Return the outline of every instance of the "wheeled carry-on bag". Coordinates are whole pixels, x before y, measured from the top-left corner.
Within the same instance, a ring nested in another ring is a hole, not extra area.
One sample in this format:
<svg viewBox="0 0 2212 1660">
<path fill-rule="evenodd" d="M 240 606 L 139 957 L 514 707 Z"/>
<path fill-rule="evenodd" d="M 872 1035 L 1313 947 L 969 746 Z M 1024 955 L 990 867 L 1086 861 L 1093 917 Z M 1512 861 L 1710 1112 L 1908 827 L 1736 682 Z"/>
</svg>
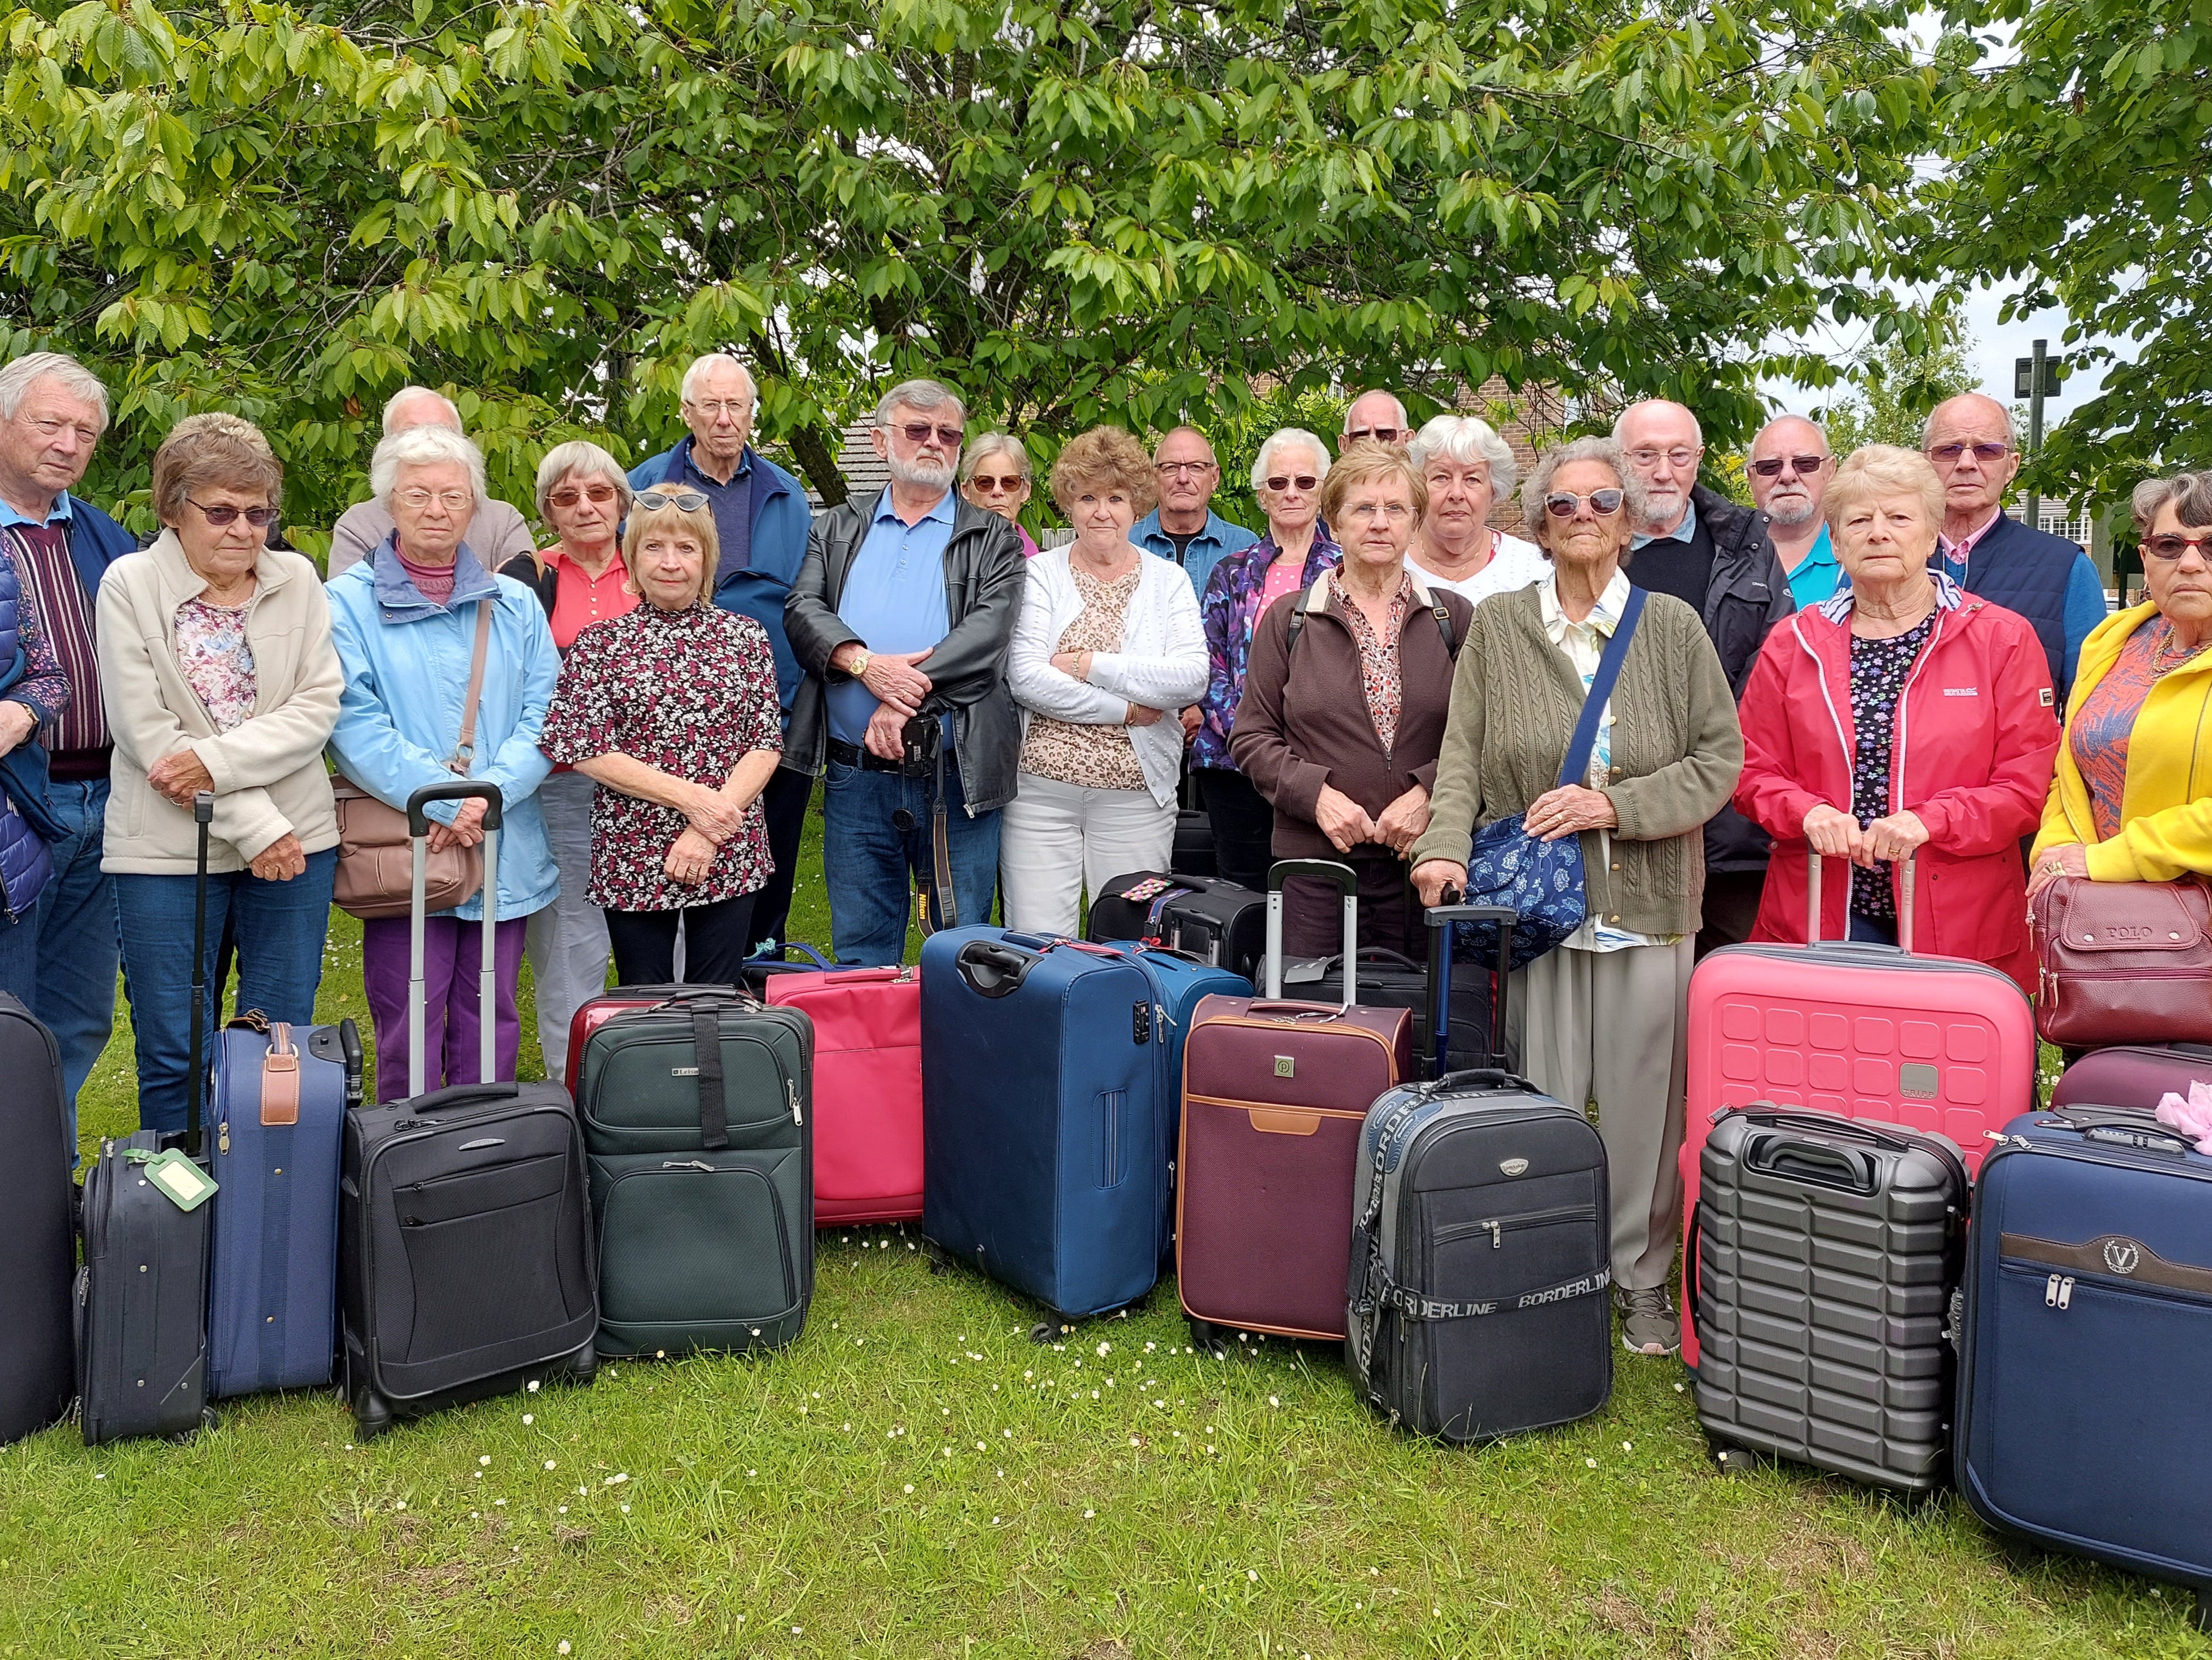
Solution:
<svg viewBox="0 0 2212 1660">
<path fill-rule="evenodd" d="M 1218 873 L 1210 817 L 1204 811 L 1186 809 L 1177 812 L 1170 867 L 1176 875 L 1215 878 Z"/>
<path fill-rule="evenodd" d="M 1738 1449 L 1772 1456 L 1906 1493 L 1926 1493 L 1948 1479 L 1954 1353 L 1947 1328 L 1960 1270 L 1969 1190 L 1962 1152 L 1948 1138 L 1872 1122 L 1755 1107 L 1724 1110 L 1704 1141 L 1700 1199 L 1684 1240 L 1700 1352 L 1694 1390 L 1698 1417 L 1716 1455 L 1726 1462 Z"/>
<path fill-rule="evenodd" d="M 1139 939 L 1185 952 L 1202 963 L 1255 980 L 1265 943 L 1266 898 L 1260 893 L 1212 877 L 1139 872 L 1107 882 L 1091 903 L 1086 936 L 1092 940 Z"/>
<path fill-rule="evenodd" d="M 1947 1136 L 1962 1152 L 1971 1177 L 1980 1164 L 1986 1134 L 2034 1104 L 2038 1049 L 2031 1006 L 2015 982 L 1999 970 L 1966 960 L 1914 954 L 1903 947 L 1819 939 L 1822 860 L 1814 854 L 1808 866 L 1809 946 L 1763 943 L 1723 947 L 1698 963 L 1689 984 L 1686 1128 L 1680 1158 L 1686 1231 L 1698 1199 L 1701 1146 L 1717 1111 L 1754 1104 L 1830 1114 Z M 1698 1335 L 1686 1274 L 1681 1291 L 1684 1362 L 1698 1365 Z M 1914 872 L 1909 860 L 1901 873 L 1901 939 L 1911 938 Z"/>
<path fill-rule="evenodd" d="M 191 1056 L 187 1095 L 187 1128 L 181 1137 L 143 1129 L 125 1138 L 104 1140 L 86 1178 L 82 1199 L 83 1260 L 75 1283 L 76 1341 L 82 1434 L 88 1446 L 137 1437 L 181 1438 L 215 1421 L 208 1402 L 206 1354 L 208 1280 L 216 1183 L 204 1173 L 202 1130 L 206 1073 L 206 879 L 214 797 L 203 792 L 195 797 L 198 874 L 189 1029 Z"/>
<path fill-rule="evenodd" d="M 804 1012 L 813 1025 L 812 1123 L 813 1227 L 917 1219 L 922 1213 L 924 1178 L 920 976 L 909 965 L 775 974 L 764 982 L 766 1003 Z"/>
<path fill-rule="evenodd" d="M 1573 1420 L 1599 1410 L 1609 1398 L 1613 1374 L 1607 1166 L 1601 1140 L 1589 1120 L 1498 1065 L 1446 1071 L 1452 1038 L 1450 933 L 1455 921 L 1498 921 L 1502 958 L 1483 1060 L 1497 1063 L 1513 913 L 1490 907 L 1447 905 L 1429 909 L 1431 1003 L 1423 1018 L 1425 1082 L 1400 1085 L 1376 1101 L 1361 1130 L 1348 1288 L 1347 1365 L 1358 1392 L 1396 1426 L 1455 1443 L 1476 1442 Z"/>
<path fill-rule="evenodd" d="M 974 926 L 938 931 L 923 942 L 921 961 L 925 1191 L 922 1232 L 940 1258 L 969 1265 L 1042 1304 L 1062 1322 L 1115 1311 L 1142 1299 L 1158 1280 L 1168 1188 L 1163 1047 L 1152 977 L 1125 949 Z"/>
<path fill-rule="evenodd" d="M 364 1055 L 352 1020 L 333 1026 L 291 1027 L 249 1011 L 217 1034 L 213 1068 L 211 1172 L 221 1191 L 213 1206 L 213 1255 L 209 1308 L 209 1393 L 217 1399 L 268 1390 L 323 1386 L 331 1382 L 337 1344 L 339 1189 L 346 1112 L 361 1104 Z"/>
<path fill-rule="evenodd" d="M 1970 1507 L 1986 1523 L 2042 1545 L 2193 1588 L 2197 1627 L 2212 1632 L 2212 1444 L 2192 1426 L 2212 1371 L 2212 1159 L 2147 1113 L 2079 1106 L 2020 1116 L 2007 1126 L 1983 1165 L 1968 1242 L 1955 1441 L 1955 1481 Z"/>
<path fill-rule="evenodd" d="M 1492 970 L 1468 964 L 1449 977 L 1450 1031 L 1448 1071 L 1482 1068 L 1491 1064 L 1494 990 Z M 1418 1026 L 1425 1027 L 1430 1013 L 1431 976 L 1430 968 L 1389 948 L 1370 946 L 1359 952 L 1356 976 L 1364 1006 L 1402 1007 L 1414 1012 Z M 1341 957 L 1286 961 L 1283 978 L 1284 994 L 1297 1000 L 1340 1004 L 1342 1000 Z"/>
<path fill-rule="evenodd" d="M 8 1267 L 0 1279 L 0 1329 L 8 1337 L 0 1347 L 0 1444 L 9 1444 L 53 1424 L 66 1414 L 76 1391 L 71 1288 L 76 1264 L 74 1207 L 64 1085 L 57 1043 L 51 1031 L 14 996 L 0 992 L 0 1070 L 11 1082 L 0 1098 L 0 1258 Z"/>
<path fill-rule="evenodd" d="M 406 807 L 414 853 L 409 1004 L 410 1098 L 348 1111 L 340 1202 L 341 1383 L 362 1437 L 448 1406 L 520 1390 L 532 1382 L 565 1376 L 588 1382 L 595 1371 L 598 1315 L 583 1146 L 568 1092 L 554 1083 L 477 1082 L 424 1094 L 424 874 L 428 804 L 471 797 L 484 801 L 479 1077 L 492 1078 L 495 1069 L 497 845 L 502 800 L 495 785 L 459 781 L 416 790 Z"/>
<path fill-rule="evenodd" d="M 586 1045 L 578 1105 L 589 1161 L 599 1280 L 599 1353 L 610 1356 L 678 1354 L 702 1349 L 745 1353 L 780 1348 L 799 1335 L 813 1288 L 811 1024 L 802 1012 L 765 1006 L 748 991 L 694 990 L 645 1009 L 623 1012 L 597 1027 Z"/>
<path fill-rule="evenodd" d="M 1360 1130 L 1372 1103 L 1412 1072 L 1412 1017 L 1407 1010 L 1358 1006 L 1356 966 L 1341 1006 L 1281 1001 L 1281 888 L 1286 878 L 1313 875 L 1336 885 L 1344 899 L 1344 955 L 1356 964 L 1356 877 L 1349 867 L 1328 860 L 1280 860 L 1270 870 L 1267 920 L 1267 998 L 1209 997 L 1199 1005 L 1185 1049 L 1183 1114 L 1176 1188 L 1176 1263 L 1181 1300 L 1199 1347 L 1218 1348 L 1225 1331 L 1251 1331 L 1334 1341 L 1346 1337 L 1346 1294 Z"/>
<path fill-rule="evenodd" d="M 2051 1088 L 2048 1105 L 2056 1110 L 2079 1104 L 2153 1111 L 2169 1091 L 2188 1101 L 2193 1082 L 2212 1086 L 2212 1045 L 2179 1043 L 2159 1045 L 2123 1045 L 2091 1050 L 2066 1068 Z"/>
</svg>

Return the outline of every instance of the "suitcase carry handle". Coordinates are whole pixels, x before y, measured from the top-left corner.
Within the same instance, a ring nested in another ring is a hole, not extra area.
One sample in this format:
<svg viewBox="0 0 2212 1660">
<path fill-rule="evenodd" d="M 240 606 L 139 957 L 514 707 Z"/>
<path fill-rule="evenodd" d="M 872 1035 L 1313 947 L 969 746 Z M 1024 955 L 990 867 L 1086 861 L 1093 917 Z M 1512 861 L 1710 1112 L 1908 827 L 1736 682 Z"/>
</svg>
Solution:
<svg viewBox="0 0 2212 1660">
<path fill-rule="evenodd" d="M 828 970 L 838 965 L 825 958 L 811 947 L 799 941 L 782 941 L 772 953 L 763 952 L 747 959 L 748 964 L 781 964 L 787 961 L 787 952 L 795 950 L 818 969 Z"/>
<path fill-rule="evenodd" d="M 1503 1067 L 1487 1067 L 1442 1073 L 1428 1087 L 1431 1094 L 1459 1088 L 1492 1090 L 1516 1090 L 1534 1094 L 1541 1092 L 1529 1080 Z"/>
<path fill-rule="evenodd" d="M 1911 940 L 1915 881 L 1915 856 L 1910 854 L 1902 863 L 1900 877 L 1900 899 L 1897 950 L 1906 955 L 1912 954 Z M 1821 855 L 1808 848 L 1808 948 L 1821 946 Z M 1836 943 L 1848 943 L 1848 899 L 1847 896 L 1845 940 Z"/>
<path fill-rule="evenodd" d="M 427 806 L 443 800 L 483 800 L 483 860 L 482 946 L 479 990 L 479 1079 L 489 1081 L 496 1073 L 496 978 L 497 846 L 502 816 L 502 796 L 498 786 L 486 781 L 459 779 L 425 786 L 410 794 L 406 807 L 411 851 L 410 1006 L 409 1010 L 409 1096 L 422 1096 L 425 1081 L 426 880 L 429 825 Z"/>
<path fill-rule="evenodd" d="M 364 1053 L 356 1023 L 350 1016 L 339 1021 L 338 1037 L 344 1078 L 345 1101 L 349 1108 L 358 1108 L 363 1101 Z"/>
<path fill-rule="evenodd" d="M 2083 1139 L 2087 1141 L 2125 1146 L 2136 1151 L 2185 1157 L 2193 1150 L 2193 1143 L 2161 1128 L 2156 1130 L 2130 1128 L 2115 1125 L 2104 1125 L 2085 1130 Z"/>
<path fill-rule="evenodd" d="M 977 939 L 963 945 L 955 957 L 956 969 L 969 988 L 988 998 L 1003 998 L 1018 988 L 1029 970 L 1042 958 L 1039 952 L 1021 949 L 1000 941 Z"/>
<path fill-rule="evenodd" d="M 1342 1007 L 1348 1009 L 1356 1002 L 1358 874 L 1348 866 L 1337 861 L 1315 859 L 1296 859 L 1274 861 L 1267 873 L 1265 969 L 1266 994 L 1270 1001 L 1282 999 L 1283 888 L 1285 881 L 1300 876 L 1314 877 L 1337 888 L 1342 898 L 1343 912 L 1341 954 L 1344 960 Z"/>
<path fill-rule="evenodd" d="M 1752 1138 L 1742 1157 L 1747 1169 L 1825 1187 L 1840 1188 L 1864 1195 L 1873 1195 L 1879 1189 L 1879 1174 L 1871 1155 L 1862 1149 L 1836 1147 L 1818 1142 L 1798 1140 L 1779 1132 Z"/>
<path fill-rule="evenodd" d="M 407 1103 L 407 1110 L 410 1116 L 434 1116 L 463 1106 L 514 1099 L 519 1095 L 519 1084 L 511 1081 L 486 1084 L 464 1084 L 423 1095 Z"/>
<path fill-rule="evenodd" d="M 1462 903 L 1460 891 L 1448 885 L 1443 891 L 1443 903 L 1425 909 L 1424 918 L 1428 932 L 1429 1013 L 1432 1031 L 1432 1050 L 1422 1061 L 1440 1079 L 1449 1073 L 1449 1018 L 1452 927 L 1459 921 L 1498 923 L 1498 958 L 1493 970 L 1489 1059 L 1494 1069 L 1504 1070 L 1508 1063 L 1505 1043 L 1512 930 L 1518 923 L 1519 914 L 1510 908 Z"/>
<path fill-rule="evenodd" d="M 1824 1114 L 1793 1112 L 1771 1106 L 1763 1109 L 1755 1104 L 1741 1108 L 1723 1109 L 1713 1116 L 1714 1123 L 1733 1113 L 1762 1127 L 1780 1129 L 1797 1129 L 1813 1134 L 1861 1140 L 1882 1149 L 1901 1152 L 1913 1152 L 1917 1144 L 1908 1137 L 1881 1129 L 1863 1122 Z"/>
</svg>

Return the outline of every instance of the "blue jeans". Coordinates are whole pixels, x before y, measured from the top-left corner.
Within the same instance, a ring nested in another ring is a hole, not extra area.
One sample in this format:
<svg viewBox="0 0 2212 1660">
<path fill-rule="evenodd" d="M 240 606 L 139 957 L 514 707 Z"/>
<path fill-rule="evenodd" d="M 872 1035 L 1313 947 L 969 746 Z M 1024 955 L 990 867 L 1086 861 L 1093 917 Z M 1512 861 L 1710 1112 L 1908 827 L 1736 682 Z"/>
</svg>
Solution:
<svg viewBox="0 0 2212 1660">
<path fill-rule="evenodd" d="M 110 792 L 108 780 L 54 781 L 49 787 L 49 803 L 68 833 L 50 848 L 56 874 L 39 907 L 38 986 L 33 1011 L 56 1037 L 61 1058 L 72 1161 L 76 1153 L 76 1098 L 112 1035 L 118 963 L 118 939 L 112 879 L 103 873 L 104 818 Z"/>
<path fill-rule="evenodd" d="M 191 875 L 122 873 L 113 876 L 125 983 L 136 1036 L 141 1128 L 176 1133 L 186 1126 L 191 1076 L 191 985 L 196 880 Z M 307 855 L 306 873 L 289 881 L 264 881 L 245 871 L 213 874 L 209 882 L 204 958 L 209 981 L 206 1041 L 211 1052 L 222 994 L 213 978 L 217 952 L 227 920 L 234 935 L 239 976 L 234 1007 L 261 1010 L 270 1020 L 312 1025 L 323 962 L 337 860 L 336 848 Z"/>
<path fill-rule="evenodd" d="M 833 946 L 841 964 L 888 967 L 902 962 L 912 911 L 912 883 L 932 871 L 930 781 L 876 772 L 831 760 L 827 763 L 823 847 L 824 875 L 831 902 Z M 947 832 L 954 900 L 962 925 L 990 921 L 1000 855 L 1000 812 L 996 809 L 969 816 L 953 757 L 948 755 L 945 768 Z M 905 829 L 893 819 L 900 812 L 907 816 Z"/>
</svg>

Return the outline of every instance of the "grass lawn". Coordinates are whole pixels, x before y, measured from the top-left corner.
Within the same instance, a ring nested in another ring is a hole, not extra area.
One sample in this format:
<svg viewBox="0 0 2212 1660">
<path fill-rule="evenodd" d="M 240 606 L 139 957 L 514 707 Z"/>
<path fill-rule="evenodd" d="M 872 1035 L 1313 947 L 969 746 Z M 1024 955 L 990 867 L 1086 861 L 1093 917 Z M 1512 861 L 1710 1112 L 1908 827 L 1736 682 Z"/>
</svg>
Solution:
<svg viewBox="0 0 2212 1660">
<path fill-rule="evenodd" d="M 70 1426 L 0 1451 L 0 1654 L 44 1657 L 371 1655 L 432 1660 L 480 1656 L 924 1656 L 1104 1660 L 1144 1656 L 2212 1657 L 2175 1590 L 1998 1541 L 1951 1498 L 1914 1509 L 1800 1472 L 1713 1473 L 1674 1363 L 1623 1358 L 1611 1407 L 1586 1424 L 1469 1452 L 1397 1436 L 1352 1399 L 1334 1349 L 1270 1342 L 1220 1361 L 1190 1354 L 1170 1286 L 1139 1316 L 1089 1325 L 1058 1349 L 1028 1341 L 1034 1312 L 971 1274 L 929 1273 L 910 1231 L 873 1229 L 821 1235 L 817 1292 L 805 1338 L 771 1361 L 611 1365 L 593 1386 L 488 1402 L 360 1444 L 331 1394 L 228 1402 L 220 1430 L 182 1448 L 140 1443 L 88 1453 Z M 134 1124 L 127 1031 L 121 1030 L 82 1104 L 88 1137 Z M 340 920 L 322 988 L 323 1018 L 362 1014 L 357 927 Z M 819 877 L 801 893 L 794 933 L 817 940 L 828 932 Z M 2188 1436 L 2197 1402 L 2118 1407 Z M 538 1061 L 526 1016 L 526 1074 Z"/>
</svg>

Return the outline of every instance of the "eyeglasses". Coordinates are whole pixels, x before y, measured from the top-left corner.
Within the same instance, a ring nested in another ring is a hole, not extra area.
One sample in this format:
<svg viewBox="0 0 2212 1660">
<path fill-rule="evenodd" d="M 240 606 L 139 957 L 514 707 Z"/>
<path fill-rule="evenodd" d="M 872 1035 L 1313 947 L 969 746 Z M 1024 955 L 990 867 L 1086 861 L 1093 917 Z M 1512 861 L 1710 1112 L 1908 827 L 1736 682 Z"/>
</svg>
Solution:
<svg viewBox="0 0 2212 1660">
<path fill-rule="evenodd" d="M 633 499 L 636 506 L 651 511 L 672 507 L 685 514 L 696 513 L 708 506 L 708 497 L 702 492 L 687 490 L 673 492 L 650 490 L 638 493 Z"/>
<path fill-rule="evenodd" d="M 242 508 L 231 505 L 205 506 L 187 496 L 184 499 L 200 512 L 210 526 L 218 528 L 228 527 L 242 516 L 253 528 L 264 530 L 279 518 L 279 510 L 272 506 Z"/>
<path fill-rule="evenodd" d="M 949 448 L 958 448 L 963 437 L 963 429 L 957 426 L 933 425 L 926 422 L 914 422 L 894 425 L 884 423 L 885 429 L 902 434 L 908 442 L 919 445 L 929 440 L 933 434 L 939 444 Z"/>
<path fill-rule="evenodd" d="M 752 401 L 749 399 L 728 398 L 704 400 L 687 400 L 689 407 L 711 418 L 726 414 L 733 419 L 743 419 L 750 414 Z"/>
<path fill-rule="evenodd" d="M 1164 477 L 1202 477 L 1207 472 L 1217 469 L 1217 462 L 1209 459 L 1201 461 L 1159 462 L 1155 464 L 1155 471 Z"/>
<path fill-rule="evenodd" d="M 1351 520 L 1370 524 L 1379 520 L 1386 520 L 1392 523 L 1400 523 L 1411 518 L 1412 509 L 1408 503 L 1393 502 L 1386 503 L 1362 502 L 1352 504 L 1345 509 L 1344 516 Z"/>
<path fill-rule="evenodd" d="M 2141 545 L 2146 554 L 2166 562 L 2177 562 L 2187 552 L 2194 549 L 2207 563 L 2212 563 L 2212 532 L 2196 538 L 2185 537 L 2176 533 L 2168 532 L 2145 538 Z"/>
<path fill-rule="evenodd" d="M 1347 429 L 1343 435 L 1346 441 L 1372 441 L 1385 443 L 1395 443 L 1411 439 L 1411 430 L 1391 426 L 1379 426 L 1356 429 Z"/>
<path fill-rule="evenodd" d="M 451 512 L 459 512 L 472 509 L 477 499 L 472 492 L 455 491 L 434 492 L 421 486 L 395 491 L 395 501 L 414 511 L 426 510 L 434 502 Z"/>
<path fill-rule="evenodd" d="M 1265 480 L 1265 485 L 1269 490 L 1279 493 L 1294 487 L 1300 491 L 1310 491 L 1316 488 L 1320 481 L 1317 476 L 1311 474 L 1300 474 L 1293 476 L 1271 476 Z"/>
<path fill-rule="evenodd" d="M 617 494 L 613 486 L 603 483 L 595 483 L 579 489 L 573 487 L 562 488 L 550 494 L 546 499 L 548 507 L 565 510 L 575 507 L 580 500 L 587 500 L 594 505 L 605 505 L 614 501 Z"/>
<path fill-rule="evenodd" d="M 66 432 L 72 432 L 80 441 L 88 447 L 95 443 L 100 435 L 100 429 L 88 425 L 53 418 L 39 418 L 20 417 L 45 440 L 51 442 Z"/>
<path fill-rule="evenodd" d="M 1991 441 L 1972 442 L 1954 442 L 1931 447 L 1927 452 L 1929 459 L 1936 465 L 1948 469 L 1955 465 L 1970 450 L 1978 460 L 1985 464 L 1996 462 L 2012 452 L 2009 443 Z"/>
<path fill-rule="evenodd" d="M 1626 493 L 1620 489 L 1601 489 L 1585 496 L 1562 490 L 1548 494 L 1544 498 L 1545 509 L 1553 517 L 1564 520 L 1573 518 L 1585 502 L 1595 516 L 1607 517 L 1620 510 Z"/>
<path fill-rule="evenodd" d="M 1018 475 L 1008 475 L 1001 477 L 987 476 L 979 473 L 971 479 L 972 487 L 980 494 L 1012 493 L 1022 488 L 1026 481 Z"/>
<path fill-rule="evenodd" d="M 1693 465 L 1702 454 L 1702 447 L 1676 447 L 1663 450 L 1651 447 L 1641 447 L 1627 452 L 1629 460 L 1640 470 L 1656 467 L 1662 459 L 1679 470 Z"/>
<path fill-rule="evenodd" d="M 1748 463 L 1748 471 L 1763 478 L 1778 477 L 1786 465 L 1800 477 L 1811 477 L 1832 458 L 1818 455 L 1795 455 L 1788 457 L 1765 458 Z"/>
</svg>

